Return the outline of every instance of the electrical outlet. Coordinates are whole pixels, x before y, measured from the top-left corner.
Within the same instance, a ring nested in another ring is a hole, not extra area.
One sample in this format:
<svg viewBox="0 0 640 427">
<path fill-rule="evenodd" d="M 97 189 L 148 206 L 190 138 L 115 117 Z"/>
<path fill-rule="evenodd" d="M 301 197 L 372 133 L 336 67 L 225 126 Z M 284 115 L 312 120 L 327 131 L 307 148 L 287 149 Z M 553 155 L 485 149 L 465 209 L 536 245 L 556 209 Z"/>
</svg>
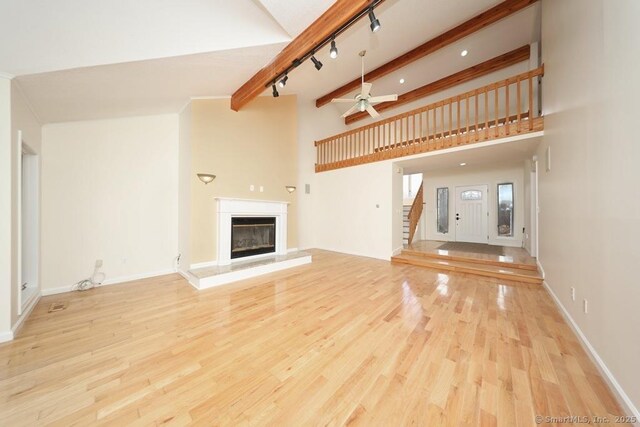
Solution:
<svg viewBox="0 0 640 427">
<path fill-rule="evenodd" d="M 259 189 L 260 192 L 264 192 L 264 186 L 260 186 Z"/>
<path fill-rule="evenodd" d="M 103 265 L 103 260 L 99 259 L 97 260 L 96 260 L 95 264 L 95 268 L 98 269 L 102 267 Z"/>
<path fill-rule="evenodd" d="M 122 258 L 122 264 L 126 264 L 127 262 L 127 258 Z"/>
<path fill-rule="evenodd" d="M 570 288 L 571 296 L 572 300 L 575 301 L 576 299 L 576 291 L 574 287 L 572 287 Z"/>
<path fill-rule="evenodd" d="M 310 194 L 310 184 L 305 184 L 305 192 L 306 194 Z"/>
<path fill-rule="evenodd" d="M 583 309 L 585 314 L 589 313 L 588 312 L 588 303 L 587 299 L 584 299 L 583 302 Z"/>
<path fill-rule="evenodd" d="M 255 189 L 255 187 L 252 183 L 249 188 L 252 193 Z"/>
</svg>

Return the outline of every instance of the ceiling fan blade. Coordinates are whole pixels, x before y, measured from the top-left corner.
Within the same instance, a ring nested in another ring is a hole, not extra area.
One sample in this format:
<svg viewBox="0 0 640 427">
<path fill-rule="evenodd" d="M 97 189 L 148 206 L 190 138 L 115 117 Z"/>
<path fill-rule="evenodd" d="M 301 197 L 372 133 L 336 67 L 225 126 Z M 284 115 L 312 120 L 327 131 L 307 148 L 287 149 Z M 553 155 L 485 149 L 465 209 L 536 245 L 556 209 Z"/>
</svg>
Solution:
<svg viewBox="0 0 640 427">
<path fill-rule="evenodd" d="M 366 109 L 367 112 L 369 113 L 371 117 L 376 118 L 380 116 L 380 114 L 376 111 L 374 107 L 370 105 L 368 105 Z"/>
<path fill-rule="evenodd" d="M 359 104 L 356 104 L 343 114 L 342 117 L 344 118 L 359 110 L 358 105 Z"/>
<path fill-rule="evenodd" d="M 375 103 L 388 102 L 397 101 L 398 99 L 398 95 L 396 94 L 392 94 L 394 95 L 388 95 L 372 97 L 368 100 L 371 103 Z"/>
<path fill-rule="evenodd" d="M 335 98 L 330 101 L 333 103 L 353 103 L 354 101 L 354 99 L 339 98 Z"/>
<path fill-rule="evenodd" d="M 363 83 L 362 86 L 361 98 L 364 99 L 365 99 L 369 96 L 372 86 L 372 84 L 370 83 Z"/>
</svg>

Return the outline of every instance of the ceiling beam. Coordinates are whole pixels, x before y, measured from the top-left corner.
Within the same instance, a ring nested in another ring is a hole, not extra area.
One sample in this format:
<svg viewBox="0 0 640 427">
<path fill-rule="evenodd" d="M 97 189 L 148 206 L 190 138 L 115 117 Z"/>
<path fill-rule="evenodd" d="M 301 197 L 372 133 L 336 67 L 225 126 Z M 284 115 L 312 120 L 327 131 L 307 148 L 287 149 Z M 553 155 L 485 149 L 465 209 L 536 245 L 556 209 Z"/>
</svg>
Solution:
<svg viewBox="0 0 640 427">
<path fill-rule="evenodd" d="M 268 85 L 293 64 L 296 59 L 301 59 L 321 42 L 329 37 L 372 4 L 370 0 L 337 0 L 333 5 L 306 29 L 285 47 L 270 63 L 259 71 L 239 88 L 231 97 L 231 109 L 237 111 L 262 93 Z"/>
<path fill-rule="evenodd" d="M 530 55 L 530 45 L 524 45 L 524 46 L 461 71 L 398 96 L 398 100 L 394 102 L 386 102 L 375 105 L 375 109 L 380 112 L 395 108 L 441 91 L 458 85 L 507 67 L 529 59 Z M 367 111 L 363 113 L 359 112 L 345 117 L 345 124 L 350 124 L 370 117 Z"/>
<path fill-rule="evenodd" d="M 539 0 L 507 0 L 476 16 L 448 31 L 430 40 L 406 53 L 371 71 L 365 75 L 365 82 L 371 82 L 395 71 L 415 61 L 463 38 L 537 2 Z M 317 99 L 315 104 L 318 108 L 331 102 L 332 98 L 337 98 L 358 89 L 361 84 L 361 77 L 352 81 Z"/>
</svg>

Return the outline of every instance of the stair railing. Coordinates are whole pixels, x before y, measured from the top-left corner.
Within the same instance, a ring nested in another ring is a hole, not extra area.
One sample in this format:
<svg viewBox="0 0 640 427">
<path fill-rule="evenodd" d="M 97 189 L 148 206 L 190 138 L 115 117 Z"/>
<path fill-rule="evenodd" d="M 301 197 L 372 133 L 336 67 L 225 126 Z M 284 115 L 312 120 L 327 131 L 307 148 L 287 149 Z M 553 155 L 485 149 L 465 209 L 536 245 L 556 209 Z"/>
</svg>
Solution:
<svg viewBox="0 0 640 427">
<path fill-rule="evenodd" d="M 416 196 L 408 213 L 409 225 L 409 235 L 408 242 L 409 246 L 412 243 L 415 232 L 416 232 L 417 226 L 423 211 L 423 187 L 424 181 L 422 181 L 418 190 Z"/>
</svg>

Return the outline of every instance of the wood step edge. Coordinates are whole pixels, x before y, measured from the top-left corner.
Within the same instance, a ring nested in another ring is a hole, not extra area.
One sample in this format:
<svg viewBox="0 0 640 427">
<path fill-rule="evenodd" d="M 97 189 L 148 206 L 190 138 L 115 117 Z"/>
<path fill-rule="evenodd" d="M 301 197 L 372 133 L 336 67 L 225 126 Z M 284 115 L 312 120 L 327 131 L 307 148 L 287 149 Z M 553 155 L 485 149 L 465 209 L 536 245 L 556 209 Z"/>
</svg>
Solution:
<svg viewBox="0 0 640 427">
<path fill-rule="evenodd" d="M 416 251 L 409 249 L 403 249 L 402 253 L 407 255 L 433 259 L 448 260 L 461 262 L 465 262 L 482 265 L 490 265 L 529 271 L 538 271 L 537 265 L 533 265 L 518 263 L 513 263 L 494 260 L 480 259 L 471 257 L 467 257 L 459 255 L 445 255 L 426 252 Z"/>
<path fill-rule="evenodd" d="M 518 274 L 517 271 L 510 273 L 487 270 L 471 265 L 466 266 L 462 265 L 443 264 L 435 262 L 430 262 L 426 260 L 406 258 L 400 256 L 396 256 L 391 258 L 392 263 L 403 264 L 410 265 L 438 270 L 442 270 L 460 273 L 470 274 L 484 277 L 488 277 L 527 283 L 542 284 L 543 278 L 539 276 L 534 276 Z"/>
</svg>

